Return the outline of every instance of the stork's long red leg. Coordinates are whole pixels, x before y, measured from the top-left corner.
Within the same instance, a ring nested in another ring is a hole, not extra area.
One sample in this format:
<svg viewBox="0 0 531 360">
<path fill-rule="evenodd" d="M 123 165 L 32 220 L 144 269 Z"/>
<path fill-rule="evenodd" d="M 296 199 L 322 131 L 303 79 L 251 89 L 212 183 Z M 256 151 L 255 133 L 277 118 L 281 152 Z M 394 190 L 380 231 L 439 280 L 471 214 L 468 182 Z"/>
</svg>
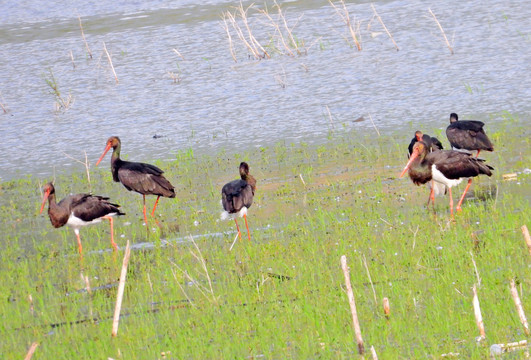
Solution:
<svg viewBox="0 0 531 360">
<path fill-rule="evenodd" d="M 76 235 L 78 246 L 78 250 L 79 254 L 82 254 L 82 246 L 80 238 L 79 231 L 80 230 L 76 229 L 74 230 Z"/>
<path fill-rule="evenodd" d="M 452 219 L 453 217 L 453 199 L 451 189 L 451 187 L 449 187 L 450 208 L 451 214 Z"/>
<path fill-rule="evenodd" d="M 245 222 L 248 234 L 248 238 L 250 242 L 251 240 L 251 238 L 249 229 L 247 221 L 246 214 L 243 215 Z"/>
<path fill-rule="evenodd" d="M 114 251 L 116 251 L 118 250 L 117 245 L 114 241 L 113 230 L 113 218 L 110 216 L 104 216 L 103 219 L 105 219 L 109 220 L 110 224 L 111 238 L 111 244 L 113 248 Z"/>
<path fill-rule="evenodd" d="M 157 198 L 152 211 L 151 214 L 152 218 L 154 216 L 155 210 L 157 206 L 160 196 L 160 194 Z"/>
<path fill-rule="evenodd" d="M 473 178 L 470 178 L 466 187 L 457 205 L 456 209 L 457 211 L 461 211 L 461 205 L 465 197 L 465 195 L 469 189 L 471 185 L 472 179 Z"/>
<path fill-rule="evenodd" d="M 237 222 L 236 218 L 234 218 L 234 220 L 236 224 L 237 229 L 239 238 L 241 242 L 241 234 L 238 223 Z"/>
<path fill-rule="evenodd" d="M 143 214 L 145 222 L 146 228 L 148 225 L 148 223 L 146 213 L 146 211 L 145 196 L 143 193 Z"/>
<path fill-rule="evenodd" d="M 431 182 L 431 186 L 430 197 L 429 195 L 427 206 L 429 206 L 431 200 L 433 208 L 435 206 L 434 201 L 435 203 L 434 188 L 434 180 L 432 180 Z"/>
</svg>

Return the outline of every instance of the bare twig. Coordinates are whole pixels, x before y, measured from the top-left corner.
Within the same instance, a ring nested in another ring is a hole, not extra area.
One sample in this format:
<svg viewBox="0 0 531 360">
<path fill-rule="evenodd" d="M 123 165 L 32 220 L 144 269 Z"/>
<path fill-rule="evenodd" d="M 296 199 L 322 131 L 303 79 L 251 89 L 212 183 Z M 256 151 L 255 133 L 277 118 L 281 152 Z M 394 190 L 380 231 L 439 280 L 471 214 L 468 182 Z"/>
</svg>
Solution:
<svg viewBox="0 0 531 360">
<path fill-rule="evenodd" d="M 81 20 L 80 16 L 78 16 L 79 24 L 81 31 L 82 37 L 86 47 L 87 52 L 91 60 L 93 57 L 87 41 L 85 37 L 85 36 Z"/>
<path fill-rule="evenodd" d="M 360 355 L 363 355 L 365 351 L 358 318 L 354 296 L 351 283 L 349 271 L 347 263 L 346 256 L 342 255 L 340 259 L 341 261 L 341 265 L 344 275 L 348 298 L 352 316 L 352 318 L 356 340 L 358 347 L 358 351 Z"/>
<path fill-rule="evenodd" d="M 392 41 L 397 51 L 399 51 L 399 47 L 398 46 L 394 40 L 391 34 L 388 30 L 383 21 L 377 12 L 373 4 L 371 2 L 371 6 L 374 12 L 374 14 L 381 24 L 388 35 Z"/>
<path fill-rule="evenodd" d="M 173 48 L 172 50 L 183 60 L 185 60 L 183 56 L 177 49 Z"/>
<path fill-rule="evenodd" d="M 443 36 L 447 46 L 449 49 L 451 54 L 453 55 L 454 53 L 453 49 L 448 40 L 444 30 L 443 29 L 440 23 L 433 12 L 432 11 L 430 7 L 429 10 L 429 11 L 435 20 Z"/>
<path fill-rule="evenodd" d="M 120 314 L 124 291 L 128 264 L 130 256 L 130 245 L 128 240 L 126 244 L 126 247 L 123 260 L 117 295 L 116 303 L 115 308 L 113 319 L 112 332 L 112 337 L 116 337 L 117 335 L 120 317 Z"/>
<path fill-rule="evenodd" d="M 190 250 L 191 253 L 201 264 L 205 273 L 206 278 L 207 278 L 210 289 L 210 292 L 215 303 L 217 304 L 217 300 L 214 294 L 212 283 L 204 258 L 198 246 L 191 235 L 190 236 L 191 240 L 198 252 L 198 256 L 191 251 Z"/>
<path fill-rule="evenodd" d="M 303 178 L 301 173 L 300 172 L 299 177 L 304 186 L 306 187 L 306 184 Z"/>
<path fill-rule="evenodd" d="M 180 283 L 177 278 L 174 270 L 172 268 L 171 271 L 173 275 L 173 276 L 181 290 L 186 298 L 190 304 L 194 307 L 196 306 L 188 296 L 184 289 Z"/>
<path fill-rule="evenodd" d="M 529 326 L 527 320 L 520 298 L 517 291 L 514 279 L 511 279 L 510 286 L 511 294 L 515 304 L 520 320 L 524 328 L 524 331 L 527 336 L 531 335 L 530 334 Z"/>
<path fill-rule="evenodd" d="M 105 51 L 107 57 L 113 73 L 115 78 L 116 83 L 118 83 L 119 82 L 113 65 L 111 57 L 106 47 L 105 42 L 103 42 L 104 51 Z"/>
<path fill-rule="evenodd" d="M 378 360 L 378 357 L 374 347 L 375 346 L 371 346 L 370 351 L 371 351 L 372 359 L 374 360 Z"/>
</svg>

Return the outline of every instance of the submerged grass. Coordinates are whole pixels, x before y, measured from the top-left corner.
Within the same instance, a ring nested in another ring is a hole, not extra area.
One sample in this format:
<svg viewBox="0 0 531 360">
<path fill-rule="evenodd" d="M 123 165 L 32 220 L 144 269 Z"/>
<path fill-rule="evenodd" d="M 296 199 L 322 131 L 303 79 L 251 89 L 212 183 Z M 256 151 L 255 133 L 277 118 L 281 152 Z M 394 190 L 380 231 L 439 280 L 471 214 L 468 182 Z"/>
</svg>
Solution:
<svg viewBox="0 0 531 360">
<path fill-rule="evenodd" d="M 380 358 L 438 358 L 444 353 L 459 353 L 462 358 L 485 358 L 489 352 L 487 345 L 521 340 L 526 337 L 511 299 L 509 281 L 515 277 L 525 310 L 531 309 L 530 258 L 519 227 L 531 219 L 529 175 L 522 171 L 530 165 L 531 153 L 529 128 L 506 112 L 504 121 L 492 124 L 489 132 L 497 152 L 483 155 L 496 170 L 492 178 L 483 178 L 473 182 L 474 197 L 467 200 L 454 223 L 449 223 L 448 198 L 436 199 L 436 215 L 425 209 L 428 188 L 414 186 L 409 179 L 396 179 L 406 160 L 405 148 L 411 136 L 396 137 L 355 134 L 332 135 L 326 144 L 281 144 L 234 155 L 198 156 L 191 151 L 176 153 L 174 162 L 156 162 L 176 186 L 177 199 L 161 199 L 156 213 L 160 228 L 151 223 L 148 234 L 142 224 L 141 197 L 112 182 L 110 170 L 97 168 L 91 172 L 93 193 L 110 196 L 128 215 L 115 221 L 115 235 L 121 250 L 118 254 L 111 252 L 108 225 L 85 228 L 80 232 L 86 254 L 82 260 L 78 257 L 72 229 L 53 229 L 45 215 L 38 216 L 40 201 L 39 184 L 49 180 L 30 177 L 0 184 L 0 220 L 4 235 L 0 244 L 0 316 L 0 358 L 22 358 L 33 342 L 40 343 L 32 359 L 109 358 L 168 358 L 172 359 L 239 358 L 353 358 L 357 352 L 339 259 L 344 253 L 348 259 L 365 348 L 374 346 Z M 229 250 L 235 235 L 233 222 L 219 222 L 221 185 L 236 177 L 238 163 L 247 160 L 259 184 L 255 200 L 248 216 L 253 241 L 239 241 Z M 111 339 L 112 318 L 125 241 L 133 243 L 118 336 Z M 477 329 L 472 308 L 472 285 L 477 282 L 471 251 L 482 283 L 478 290 L 487 336 L 485 344 L 476 344 Z M 57 176 L 56 185 L 59 199 L 69 193 L 86 192 L 89 187 L 84 172 Z M 388 320 L 381 307 L 384 296 L 390 300 L 391 312 Z M 518 172 L 518 181 L 502 181 L 502 173 Z"/>
</svg>

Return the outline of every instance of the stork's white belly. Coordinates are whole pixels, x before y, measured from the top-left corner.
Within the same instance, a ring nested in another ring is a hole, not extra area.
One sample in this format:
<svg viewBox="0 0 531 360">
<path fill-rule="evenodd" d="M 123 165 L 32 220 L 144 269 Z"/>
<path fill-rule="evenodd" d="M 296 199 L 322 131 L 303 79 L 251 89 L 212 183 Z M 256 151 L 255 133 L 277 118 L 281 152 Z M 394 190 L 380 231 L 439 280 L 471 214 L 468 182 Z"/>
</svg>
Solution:
<svg viewBox="0 0 531 360">
<path fill-rule="evenodd" d="M 438 170 L 435 164 L 433 164 L 432 167 L 432 177 L 435 181 L 443 184 L 451 188 L 452 187 L 457 185 L 462 182 L 462 178 L 456 179 L 449 179 L 444 176 L 444 174 Z"/>
</svg>

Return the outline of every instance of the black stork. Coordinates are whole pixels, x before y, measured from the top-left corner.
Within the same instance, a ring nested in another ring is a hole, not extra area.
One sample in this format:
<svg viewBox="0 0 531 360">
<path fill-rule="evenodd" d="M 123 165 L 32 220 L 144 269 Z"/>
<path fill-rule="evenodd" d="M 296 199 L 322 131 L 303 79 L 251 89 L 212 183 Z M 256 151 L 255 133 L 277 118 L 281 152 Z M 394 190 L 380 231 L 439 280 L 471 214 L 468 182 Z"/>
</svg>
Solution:
<svg viewBox="0 0 531 360">
<path fill-rule="evenodd" d="M 114 250 L 117 250 L 117 246 L 114 241 L 113 230 L 113 216 L 125 214 L 120 211 L 119 205 L 108 202 L 109 198 L 105 197 L 88 194 L 83 194 L 69 195 L 56 204 L 55 189 L 51 182 L 43 187 L 44 194 L 40 211 L 42 213 L 47 199 L 49 203 L 48 214 L 52 225 L 57 228 L 67 225 L 71 227 L 75 232 L 78 244 L 78 251 L 82 255 L 82 246 L 79 233 L 79 229 L 84 226 L 101 222 L 103 218 L 109 220 L 111 231 L 111 244 Z"/>
<path fill-rule="evenodd" d="M 409 155 L 408 153 L 408 158 L 409 158 L 413 150 L 413 146 L 414 146 L 416 142 L 422 141 L 426 144 L 427 144 L 429 151 L 443 150 L 443 146 L 441 142 L 435 137 L 432 137 L 426 134 L 424 134 L 420 131 L 418 129 L 415 133 L 415 135 L 411 141 L 408 147 Z"/>
<path fill-rule="evenodd" d="M 434 151 L 443 150 L 443 145 L 436 137 L 432 137 L 417 130 L 415 134 L 408 147 L 408 158 L 412 155 L 413 147 L 417 142 L 422 141 L 426 144 L 430 152 Z M 430 189 L 430 193 L 427 204 L 428 206 L 431 200 L 433 206 L 435 206 L 435 197 L 437 196 L 446 194 L 446 186 L 431 180 L 428 184 Z"/>
<path fill-rule="evenodd" d="M 406 166 L 400 175 L 401 178 L 407 171 L 412 181 L 417 185 L 424 184 L 431 180 L 443 184 L 448 187 L 449 191 L 451 216 L 453 216 L 453 201 L 451 188 L 461 182 L 463 178 L 469 178 L 484 174 L 488 176 L 492 175 L 492 167 L 484 163 L 484 160 L 475 158 L 468 154 L 452 150 L 442 150 L 429 153 L 427 145 L 423 142 L 419 142 L 414 145 L 412 154 Z"/>
<path fill-rule="evenodd" d="M 222 203 L 224 211 L 220 217 L 224 220 L 233 217 L 237 227 L 238 235 L 241 241 L 241 233 L 236 218 L 237 216 L 244 217 L 248 234 L 249 242 L 251 238 L 246 216 L 248 208 L 252 205 L 253 199 L 256 189 L 256 180 L 249 172 L 249 165 L 245 162 L 241 162 L 239 169 L 241 179 L 232 181 L 224 185 L 221 192 L 222 194 Z"/>
<path fill-rule="evenodd" d="M 446 130 L 447 137 L 453 149 L 460 151 L 468 152 L 476 150 L 477 151 L 476 158 L 478 157 L 481 150 L 492 151 L 494 150 L 493 145 L 483 129 L 484 123 L 480 121 L 472 120 L 463 120 L 459 121 L 457 113 L 450 113 L 450 124 Z M 467 192 L 471 185 L 472 179 L 470 178 L 464 192 L 459 201 L 457 206 L 457 210 L 461 210 L 461 205 Z"/>
<path fill-rule="evenodd" d="M 175 193 L 174 188 L 170 182 L 162 175 L 163 171 L 156 166 L 144 163 L 124 161 L 120 159 L 121 142 L 118 136 L 113 136 L 108 139 L 103 153 L 95 165 L 99 164 L 109 150 L 113 148 L 111 160 L 111 169 L 114 182 L 121 182 L 127 190 L 134 191 L 143 195 L 143 213 L 146 226 L 147 226 L 145 195 L 157 195 L 157 199 L 155 202 L 151 215 L 153 217 L 160 197 L 175 198 Z"/>
</svg>

